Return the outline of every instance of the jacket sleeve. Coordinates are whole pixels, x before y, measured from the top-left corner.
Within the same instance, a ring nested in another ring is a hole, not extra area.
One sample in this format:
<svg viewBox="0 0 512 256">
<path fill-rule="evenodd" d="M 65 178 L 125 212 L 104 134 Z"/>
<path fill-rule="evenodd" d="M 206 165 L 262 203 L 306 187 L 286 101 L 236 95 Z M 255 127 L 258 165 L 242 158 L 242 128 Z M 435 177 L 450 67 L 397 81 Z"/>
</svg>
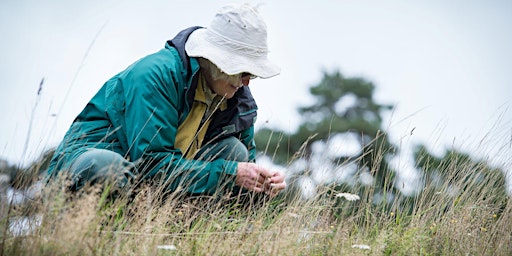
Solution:
<svg viewBox="0 0 512 256">
<path fill-rule="evenodd" d="M 135 63 L 124 72 L 120 74 L 114 86 L 122 86 L 125 105 L 124 118 L 124 128 L 131 161 L 141 162 L 139 173 L 144 178 L 153 178 L 173 191 L 179 187 L 192 194 L 201 193 L 213 194 L 219 186 L 225 185 L 227 181 L 232 181 L 236 173 L 237 163 L 220 159 L 210 162 L 184 159 L 182 152 L 174 146 L 179 120 L 181 107 L 184 103 L 183 85 L 177 83 L 186 83 L 181 77 L 181 73 L 178 65 L 182 65 L 180 61 L 176 61 L 176 54 L 166 53 L 147 57 Z"/>
</svg>

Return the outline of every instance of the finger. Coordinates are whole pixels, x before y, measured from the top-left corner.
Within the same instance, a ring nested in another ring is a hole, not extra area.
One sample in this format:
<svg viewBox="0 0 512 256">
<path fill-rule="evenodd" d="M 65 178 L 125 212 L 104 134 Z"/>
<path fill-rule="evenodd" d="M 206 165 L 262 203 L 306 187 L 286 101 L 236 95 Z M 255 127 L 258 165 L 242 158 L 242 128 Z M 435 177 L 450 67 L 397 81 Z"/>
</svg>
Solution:
<svg viewBox="0 0 512 256">
<path fill-rule="evenodd" d="M 256 181 L 252 183 L 252 186 L 259 189 L 264 189 L 265 185 L 264 187 L 263 183 Z"/>
<path fill-rule="evenodd" d="M 273 184 L 269 181 L 271 180 L 267 180 L 263 185 L 264 185 L 264 189 L 267 190 L 271 190 L 272 186 L 270 185 Z"/>
<path fill-rule="evenodd" d="M 270 186 L 272 190 L 278 190 L 278 191 L 282 190 L 286 188 L 286 183 L 284 182 L 280 182 L 282 183 L 271 183 Z"/>
<path fill-rule="evenodd" d="M 254 192 L 258 192 L 259 193 L 264 191 L 262 188 L 254 187 L 251 189 L 247 189 Z"/>
<path fill-rule="evenodd" d="M 269 178 L 271 177 L 276 173 L 260 166 L 256 166 L 256 170 L 259 175 L 265 178 Z"/>
<path fill-rule="evenodd" d="M 265 193 L 271 196 L 274 196 L 278 194 L 283 190 L 286 188 L 286 183 L 284 182 L 280 183 L 274 183 L 268 184 L 265 188 Z"/>
<path fill-rule="evenodd" d="M 265 187 L 264 183 L 259 182 L 255 180 L 248 180 L 248 181 L 244 183 L 243 187 L 251 191 L 260 192 L 264 191 Z"/>
<path fill-rule="evenodd" d="M 258 192 L 262 192 L 265 190 L 261 187 L 257 186 L 249 186 L 251 187 L 247 187 L 245 188 L 251 191 Z"/>
<path fill-rule="evenodd" d="M 263 176 L 253 173 L 253 174 L 246 178 L 250 184 L 262 183 L 262 184 L 266 182 L 266 180 Z"/>
<path fill-rule="evenodd" d="M 284 182 L 285 178 L 281 173 L 277 173 L 272 177 L 270 178 L 270 182 L 273 183 L 280 183 Z"/>
<path fill-rule="evenodd" d="M 270 178 L 266 178 L 260 175 L 260 177 L 259 175 L 256 179 L 256 182 L 261 183 L 261 184 L 268 183 L 270 182 Z"/>
</svg>

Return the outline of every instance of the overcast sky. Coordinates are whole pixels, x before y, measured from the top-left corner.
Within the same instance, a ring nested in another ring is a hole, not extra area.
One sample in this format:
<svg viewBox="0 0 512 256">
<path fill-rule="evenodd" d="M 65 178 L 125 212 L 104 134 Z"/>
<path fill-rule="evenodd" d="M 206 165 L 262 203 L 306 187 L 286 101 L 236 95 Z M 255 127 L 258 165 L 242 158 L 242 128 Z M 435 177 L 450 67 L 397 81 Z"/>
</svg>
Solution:
<svg viewBox="0 0 512 256">
<path fill-rule="evenodd" d="M 512 156 L 512 47 L 512 1 L 354 1 L 319 0 L 315 1 L 247 1 L 253 3 L 263 3 L 260 10 L 267 23 L 271 59 L 283 69 L 281 75 L 267 80 L 258 79 L 251 82 L 251 88 L 260 108 L 257 127 L 270 126 L 292 131 L 300 122 L 296 107 L 310 103 L 308 88 L 320 81 L 323 71 L 339 71 L 346 76 L 361 76 L 373 82 L 377 88 L 375 96 L 379 103 L 393 104 L 397 107 L 388 115 L 383 128 L 391 133 L 391 139 L 405 150 L 418 143 L 424 143 L 437 153 L 454 146 L 511 169 Z M 1 128 L 0 133 L 0 156 L 13 162 L 26 161 L 38 156 L 42 150 L 58 143 L 74 118 L 106 80 L 136 60 L 163 47 L 166 40 L 184 28 L 195 25 L 206 26 L 220 5 L 233 1 L 158 1 L 154 0 L 134 1 L 108 0 L 74 1 L 48 1 L 20 0 L 16 1 L 0 1 L 0 87 Z M 41 94 L 37 96 L 39 82 L 45 78 Z"/>
</svg>

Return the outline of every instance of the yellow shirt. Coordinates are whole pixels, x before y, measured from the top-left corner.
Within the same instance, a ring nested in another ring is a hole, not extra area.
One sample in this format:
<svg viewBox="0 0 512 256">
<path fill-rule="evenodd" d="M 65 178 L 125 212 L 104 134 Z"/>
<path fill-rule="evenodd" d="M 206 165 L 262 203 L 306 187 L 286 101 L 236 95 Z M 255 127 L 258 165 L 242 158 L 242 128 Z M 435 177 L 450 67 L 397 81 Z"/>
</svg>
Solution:
<svg viewBox="0 0 512 256">
<path fill-rule="evenodd" d="M 211 121 L 211 116 L 217 109 L 224 110 L 227 108 L 227 103 L 222 97 L 215 94 L 207 85 L 206 81 L 200 73 L 198 83 L 195 93 L 193 105 L 188 115 L 183 123 L 178 128 L 178 129 L 175 141 L 175 148 L 179 148 L 186 159 L 193 159 L 195 155 L 203 145 L 207 129 Z"/>
</svg>

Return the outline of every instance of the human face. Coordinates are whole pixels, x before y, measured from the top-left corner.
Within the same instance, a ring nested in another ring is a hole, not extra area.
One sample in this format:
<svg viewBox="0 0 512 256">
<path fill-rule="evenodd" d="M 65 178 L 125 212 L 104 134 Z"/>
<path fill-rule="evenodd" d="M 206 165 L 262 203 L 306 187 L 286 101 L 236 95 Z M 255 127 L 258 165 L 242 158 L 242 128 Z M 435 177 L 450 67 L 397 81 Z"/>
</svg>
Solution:
<svg viewBox="0 0 512 256">
<path fill-rule="evenodd" d="M 237 90 L 243 86 L 248 86 L 251 79 L 255 77 L 249 73 L 240 73 L 242 74 L 233 75 L 226 79 L 218 79 L 210 81 L 208 83 L 213 92 L 218 95 L 223 96 L 227 99 L 229 99 L 233 97 Z"/>
</svg>

